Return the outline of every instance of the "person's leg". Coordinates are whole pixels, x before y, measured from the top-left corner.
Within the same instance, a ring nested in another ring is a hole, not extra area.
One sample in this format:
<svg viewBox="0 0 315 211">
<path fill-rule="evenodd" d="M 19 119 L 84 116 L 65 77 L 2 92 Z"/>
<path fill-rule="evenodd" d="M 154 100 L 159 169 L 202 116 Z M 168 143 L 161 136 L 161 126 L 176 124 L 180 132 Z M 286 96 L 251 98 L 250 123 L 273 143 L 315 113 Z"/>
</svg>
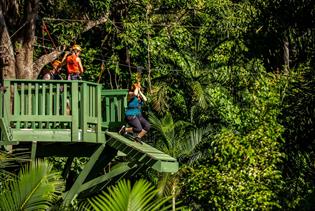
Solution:
<svg viewBox="0 0 315 211">
<path fill-rule="evenodd" d="M 81 80 L 81 76 L 78 74 L 72 74 L 71 76 L 71 80 Z"/>
<path fill-rule="evenodd" d="M 142 116 L 140 116 L 139 119 L 143 129 L 148 132 L 150 130 L 151 126 L 151 124 Z"/>
<path fill-rule="evenodd" d="M 71 115 L 71 110 L 70 101 L 67 97 L 66 104 L 66 113 L 67 115 Z"/>
<path fill-rule="evenodd" d="M 132 124 L 137 125 L 137 123 L 132 123 L 136 121 L 137 120 L 132 120 L 136 117 L 125 117 L 125 121 L 132 127 L 126 127 L 126 125 L 124 125 L 120 128 L 119 133 L 119 134 L 126 135 L 129 133 L 132 133 L 133 132 L 133 128 Z"/>
<path fill-rule="evenodd" d="M 127 131 L 130 130 L 135 133 L 138 133 L 138 135 L 143 131 L 143 129 L 139 118 L 135 116 L 131 117 L 128 117 L 126 118 L 129 125 L 132 126 L 131 129 L 127 128 Z M 142 143 L 139 137 L 137 136 L 135 138 L 134 136 L 134 141 L 138 142 L 138 143 L 142 144 Z"/>
<path fill-rule="evenodd" d="M 119 134 L 126 135 L 129 133 L 132 133 L 133 131 L 133 127 L 127 127 L 124 125 L 120 128 L 119 133 Z"/>
<path fill-rule="evenodd" d="M 138 117 L 139 120 L 143 129 L 141 131 L 138 135 L 137 137 L 140 139 L 150 130 L 151 126 L 149 122 L 142 116 Z"/>
<path fill-rule="evenodd" d="M 141 132 L 142 128 L 143 129 L 140 121 L 138 117 L 134 116 L 128 116 L 130 117 L 126 117 L 126 119 L 128 123 L 131 127 L 130 128 L 126 128 L 126 132 L 132 132 L 137 133 Z"/>
</svg>

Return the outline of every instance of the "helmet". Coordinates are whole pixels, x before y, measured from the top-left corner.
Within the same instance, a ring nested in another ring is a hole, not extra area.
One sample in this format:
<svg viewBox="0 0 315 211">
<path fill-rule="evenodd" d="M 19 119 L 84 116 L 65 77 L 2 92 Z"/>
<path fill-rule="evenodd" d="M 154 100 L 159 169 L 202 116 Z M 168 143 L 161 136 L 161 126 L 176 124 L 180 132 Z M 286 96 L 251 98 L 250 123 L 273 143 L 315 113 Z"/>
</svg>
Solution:
<svg viewBox="0 0 315 211">
<path fill-rule="evenodd" d="M 53 67 L 59 67 L 61 64 L 62 63 L 58 60 L 55 60 L 52 64 Z"/>
<path fill-rule="evenodd" d="M 72 49 L 75 50 L 82 51 L 82 50 L 80 46 L 76 44 L 77 45 L 73 45 Z"/>
</svg>

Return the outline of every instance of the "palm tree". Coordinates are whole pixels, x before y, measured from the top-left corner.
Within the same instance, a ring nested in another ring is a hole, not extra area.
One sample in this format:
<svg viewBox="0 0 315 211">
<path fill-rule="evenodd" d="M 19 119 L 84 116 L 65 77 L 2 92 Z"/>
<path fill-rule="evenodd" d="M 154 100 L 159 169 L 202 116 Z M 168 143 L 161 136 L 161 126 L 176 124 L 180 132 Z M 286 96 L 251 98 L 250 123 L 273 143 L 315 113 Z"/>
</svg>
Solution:
<svg viewBox="0 0 315 211">
<path fill-rule="evenodd" d="M 161 150 L 170 155 L 180 160 L 184 156 L 189 157 L 187 165 L 190 165 L 199 158 L 200 158 L 202 153 L 200 151 L 196 150 L 201 143 L 202 143 L 204 134 L 208 131 L 208 129 L 200 128 L 195 128 L 188 133 L 189 135 L 181 133 L 186 131 L 187 126 L 192 126 L 189 122 L 180 121 L 174 122 L 172 117 L 170 113 L 168 113 L 161 119 L 160 119 L 152 113 L 150 113 L 149 118 L 152 127 L 159 131 L 162 136 Z M 159 195 L 172 195 L 172 205 L 174 211 L 175 207 L 176 197 L 180 191 L 178 188 L 179 179 L 182 172 L 185 168 L 181 166 L 178 172 L 172 175 L 168 173 L 164 173 L 160 176 L 158 187 Z M 180 131 L 176 133 L 176 128 L 180 128 Z"/>
<path fill-rule="evenodd" d="M 153 210 L 168 210 L 170 206 L 166 206 L 166 202 L 170 199 L 169 197 L 163 198 L 157 198 L 157 192 L 154 188 L 150 183 L 140 178 L 132 187 L 130 181 L 124 180 L 120 180 L 115 186 L 109 187 L 107 192 L 103 192 L 95 197 L 88 199 L 89 205 L 85 202 L 81 209 L 82 210 L 90 210 L 101 211 L 105 210 L 116 211 L 130 211 Z"/>
<path fill-rule="evenodd" d="M 31 210 L 44 210 L 48 209 L 51 205 L 61 194 L 63 186 L 59 173 L 52 172 L 52 165 L 50 165 L 46 162 L 41 161 L 37 161 L 25 166 L 19 173 L 17 177 L 6 181 L 0 181 L 3 183 L 3 187 L 0 191 L 0 210 L 8 211 Z M 0 160 L 0 164 L 6 161 Z"/>
</svg>

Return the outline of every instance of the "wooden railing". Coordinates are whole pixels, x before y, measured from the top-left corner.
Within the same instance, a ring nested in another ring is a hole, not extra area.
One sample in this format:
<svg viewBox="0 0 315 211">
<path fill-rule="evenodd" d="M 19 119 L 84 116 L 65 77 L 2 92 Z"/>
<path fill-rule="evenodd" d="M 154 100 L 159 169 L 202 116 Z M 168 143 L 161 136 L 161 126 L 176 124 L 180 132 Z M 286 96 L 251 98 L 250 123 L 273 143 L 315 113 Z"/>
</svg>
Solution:
<svg viewBox="0 0 315 211">
<path fill-rule="evenodd" d="M 103 138 L 101 132 L 112 126 L 120 125 L 124 120 L 123 118 L 124 108 L 126 104 L 126 90 L 102 90 L 102 86 L 99 84 L 82 81 L 29 80 L 4 80 L 4 86 L 6 89 L 0 102 L 0 107 L 1 115 L 8 114 L 5 118 L 9 127 L 16 131 L 20 130 L 27 131 L 31 130 L 36 131 L 54 131 L 67 130 L 71 131 L 71 141 L 79 141 L 98 142 Z M 97 136 L 90 136 L 92 132 Z M 48 140 L 52 141 L 53 137 Z"/>
<path fill-rule="evenodd" d="M 127 90 L 122 89 L 120 90 L 102 90 L 101 96 L 102 100 L 102 111 L 103 109 L 102 115 L 103 127 L 108 128 L 115 128 L 122 125 L 123 124 L 125 120 L 124 119 L 125 108 L 127 107 Z"/>
</svg>

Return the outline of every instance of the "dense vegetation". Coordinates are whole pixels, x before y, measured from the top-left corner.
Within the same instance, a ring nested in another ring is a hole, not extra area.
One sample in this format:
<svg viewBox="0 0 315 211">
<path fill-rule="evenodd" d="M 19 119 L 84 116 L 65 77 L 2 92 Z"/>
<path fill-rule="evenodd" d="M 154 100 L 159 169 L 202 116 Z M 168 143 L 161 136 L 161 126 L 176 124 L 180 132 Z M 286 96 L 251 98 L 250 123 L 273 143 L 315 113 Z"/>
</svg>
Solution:
<svg viewBox="0 0 315 211">
<path fill-rule="evenodd" d="M 128 88 L 133 81 L 140 77 L 150 101 L 144 109 L 154 128 L 147 138 L 150 143 L 178 159 L 180 163 L 180 171 L 174 175 L 166 175 L 146 174 L 141 176 L 159 186 L 159 193 L 182 201 L 184 205 L 194 210 L 214 210 L 221 209 L 242 210 L 263 209 L 310 210 L 314 207 L 315 187 L 315 123 L 315 60 L 314 56 L 315 44 L 315 2 L 311 0 L 162 0 L 155 1 L 147 0 L 112 1 L 108 0 L 71 1 L 66 0 L 30 0 L 39 5 L 35 34 L 34 51 L 34 61 L 57 49 L 62 59 L 62 46 L 69 46 L 75 42 L 83 47 L 82 61 L 85 68 L 84 79 L 101 83 L 108 88 Z M 10 30 L 11 36 L 21 26 L 15 21 Z M 16 3 L 22 8 L 28 1 L 21 0 Z M 4 10 L 7 1 L 2 0 L 1 9 Z M 93 28 L 86 27 L 89 22 L 94 23 Z M 23 17 L 23 11 L 15 16 Z M 102 20 L 100 24 L 93 20 Z"/>
</svg>

